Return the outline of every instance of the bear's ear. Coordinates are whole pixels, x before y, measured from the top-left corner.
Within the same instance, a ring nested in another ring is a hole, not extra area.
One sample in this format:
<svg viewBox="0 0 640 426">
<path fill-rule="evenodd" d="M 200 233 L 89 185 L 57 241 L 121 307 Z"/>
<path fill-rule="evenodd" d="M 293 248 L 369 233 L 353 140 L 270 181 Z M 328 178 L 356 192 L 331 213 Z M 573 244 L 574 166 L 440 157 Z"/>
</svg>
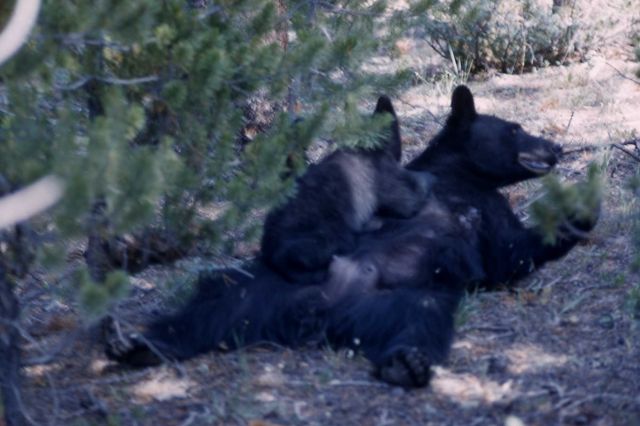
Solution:
<svg viewBox="0 0 640 426">
<path fill-rule="evenodd" d="M 452 95 L 451 106 L 452 109 L 451 116 L 457 119 L 470 120 L 474 119 L 477 114 L 475 108 L 473 96 L 469 88 L 463 85 L 459 85 L 454 90 Z"/>
<path fill-rule="evenodd" d="M 387 113 L 391 114 L 393 117 L 397 117 L 395 111 L 391 101 L 389 97 L 385 95 L 381 95 L 378 99 L 374 114 Z"/>
<path fill-rule="evenodd" d="M 392 155 L 396 161 L 400 161 L 402 153 L 402 145 L 399 124 L 395 110 L 389 97 L 382 95 L 378 99 L 374 113 L 374 115 L 383 114 L 390 114 L 392 118 L 389 129 L 390 133 L 382 143 L 383 151 L 384 151 Z"/>
</svg>

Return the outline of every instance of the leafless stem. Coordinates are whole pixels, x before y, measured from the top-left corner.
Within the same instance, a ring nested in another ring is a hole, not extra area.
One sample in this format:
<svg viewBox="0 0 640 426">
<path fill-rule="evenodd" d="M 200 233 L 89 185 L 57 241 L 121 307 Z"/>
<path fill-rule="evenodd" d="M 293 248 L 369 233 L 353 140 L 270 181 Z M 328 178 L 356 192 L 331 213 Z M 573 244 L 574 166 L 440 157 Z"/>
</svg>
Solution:
<svg viewBox="0 0 640 426">
<path fill-rule="evenodd" d="M 566 398 L 560 401 L 556 406 L 556 408 L 560 408 L 560 403 L 564 406 L 561 411 L 562 418 L 571 414 L 571 411 L 583 404 L 600 399 L 617 401 L 634 404 L 640 407 L 640 397 L 614 394 L 608 393 L 597 393 L 599 394 L 592 395 L 569 402 L 571 398 Z"/>
<path fill-rule="evenodd" d="M 572 111 L 568 122 L 565 131 L 565 133 L 568 133 L 570 127 L 572 122 L 572 120 L 574 116 L 575 111 Z"/>
<path fill-rule="evenodd" d="M 129 79 L 125 79 L 114 77 L 102 77 L 88 76 L 66 86 L 59 87 L 60 90 L 69 91 L 76 90 L 81 88 L 91 81 L 99 81 L 107 84 L 114 85 L 131 85 L 144 84 L 154 82 L 159 80 L 159 76 L 152 75 L 150 76 L 141 77 Z"/>
<path fill-rule="evenodd" d="M 563 152 L 561 156 L 566 156 L 571 154 L 596 151 L 602 149 L 612 148 L 616 145 L 622 146 L 631 145 L 635 145 L 640 142 L 640 138 L 634 138 L 629 140 L 617 143 L 611 144 L 604 144 L 592 145 L 584 146 Z"/>
<path fill-rule="evenodd" d="M 625 74 L 617 68 L 612 65 L 608 62 L 606 64 L 616 71 L 621 77 L 634 83 L 640 85 L 640 81 L 630 77 Z"/>
<path fill-rule="evenodd" d="M 617 149 L 623 152 L 628 155 L 632 158 L 638 162 L 640 162 L 640 156 L 637 155 L 623 147 L 619 144 L 615 144 L 615 143 L 611 145 L 612 147 Z"/>
</svg>

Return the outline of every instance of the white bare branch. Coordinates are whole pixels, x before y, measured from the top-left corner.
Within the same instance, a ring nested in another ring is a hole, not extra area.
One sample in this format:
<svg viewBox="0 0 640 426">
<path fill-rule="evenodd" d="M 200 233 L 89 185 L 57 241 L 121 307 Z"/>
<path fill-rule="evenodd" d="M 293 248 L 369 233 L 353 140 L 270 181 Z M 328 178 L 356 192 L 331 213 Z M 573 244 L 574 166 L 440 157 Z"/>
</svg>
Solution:
<svg viewBox="0 0 640 426">
<path fill-rule="evenodd" d="M 22 221 L 26 220 L 50 207 L 60 199 L 63 193 L 63 184 L 61 180 L 55 176 L 49 175 L 14 193 L 7 195 L 0 199 L 0 229 L 4 229 Z"/>
<path fill-rule="evenodd" d="M 13 13 L 9 21 L 4 30 L 0 35 L 0 65 L 8 59 L 15 53 L 26 40 L 36 20 L 40 6 L 40 0 L 17 0 Z"/>
</svg>

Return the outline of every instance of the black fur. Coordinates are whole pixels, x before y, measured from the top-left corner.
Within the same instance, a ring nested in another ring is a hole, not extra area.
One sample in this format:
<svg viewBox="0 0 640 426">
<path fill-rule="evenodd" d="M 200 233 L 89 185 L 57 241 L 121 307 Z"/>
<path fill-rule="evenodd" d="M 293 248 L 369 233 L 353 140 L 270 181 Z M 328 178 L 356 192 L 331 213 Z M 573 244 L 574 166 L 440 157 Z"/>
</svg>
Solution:
<svg viewBox="0 0 640 426">
<path fill-rule="evenodd" d="M 547 174 L 557 162 L 560 146 L 525 132 L 520 125 L 476 112 L 472 94 L 466 86 L 458 86 L 452 96 L 452 111 L 443 130 L 436 136 L 427 149 L 406 167 L 411 170 L 430 174 L 432 182 L 429 195 L 419 214 L 407 220 L 387 220 L 383 228 L 360 237 L 358 248 L 349 256 L 336 258 L 329 269 L 328 293 L 334 297 L 340 297 L 346 293 L 367 291 L 373 288 L 420 286 L 427 284 L 436 288 L 447 286 L 472 288 L 480 285 L 488 288 L 512 284 L 546 262 L 564 256 L 583 236 L 567 231 L 572 228 L 587 232 L 596 224 L 577 221 L 559 230 L 559 237 L 554 245 L 544 244 L 541 231 L 523 225 L 513 212 L 505 197 L 497 190 L 501 187 Z"/>
<path fill-rule="evenodd" d="M 556 243 L 552 245 L 544 244 L 541 232 L 534 228 L 526 228 L 513 212 L 506 198 L 497 189 L 501 187 L 540 176 L 550 171 L 557 162 L 557 157 L 562 151 L 560 146 L 542 138 L 533 136 L 524 131 L 519 124 L 476 113 L 472 94 L 466 86 L 460 86 L 455 89 L 452 99 L 452 112 L 445 127 L 436 137 L 425 151 L 406 167 L 411 170 L 427 172 L 435 178 L 430 197 L 422 211 L 429 210 L 435 200 L 446 207 L 445 215 L 463 220 L 471 212 L 478 216 L 470 228 L 472 238 L 466 237 L 465 241 L 471 241 L 477 255 L 474 270 L 482 269 L 484 277 L 482 283 L 487 287 L 493 287 L 498 284 L 510 285 L 546 262 L 560 258 L 568 252 L 584 236 L 561 229 Z M 402 228 L 421 228 L 428 224 L 418 219 L 410 219 L 401 223 Z M 596 224 L 575 221 L 571 225 L 581 231 L 590 231 Z"/>
<path fill-rule="evenodd" d="M 163 318 L 151 324 L 143 336 L 131 335 L 120 338 L 111 337 L 106 351 L 109 358 L 134 366 L 158 365 L 163 359 L 184 360 L 212 350 L 230 350 L 250 345 L 267 342 L 290 347 L 325 344 L 335 347 L 349 347 L 360 351 L 373 362 L 378 376 L 392 383 L 407 386 L 422 386 L 427 384 L 430 377 L 430 365 L 445 360 L 453 334 L 453 315 L 460 296 L 459 291 L 404 288 L 388 291 L 379 291 L 366 294 L 349 294 L 336 301 L 329 302 L 321 285 L 293 285 L 258 261 L 249 271 L 255 278 L 236 271 L 226 271 L 202 279 L 196 293 L 188 304 L 175 315 Z"/>
<path fill-rule="evenodd" d="M 412 173 L 400 167 L 399 163 L 401 144 L 399 127 L 395 112 L 390 100 L 383 96 L 378 101 L 374 114 L 390 114 L 392 118 L 388 136 L 377 149 L 338 150 L 319 163 L 311 166 L 297 182 L 297 194 L 283 205 L 270 212 L 266 219 L 262 241 L 263 261 L 290 281 L 321 282 L 325 279 L 327 267 L 333 255 L 350 253 L 355 248 L 357 234 L 367 230 L 374 213 L 378 212 L 399 217 L 410 217 L 418 211 L 426 190 L 421 181 Z"/>
<path fill-rule="evenodd" d="M 452 99 L 452 112 L 444 128 L 421 155 L 409 164 L 408 169 L 425 174 L 433 182 L 426 202 L 417 215 L 409 219 L 387 219 L 381 229 L 359 236 L 356 251 L 338 259 L 330 267 L 331 276 L 325 285 L 291 284 L 260 261 L 253 265 L 250 278 L 240 272 L 228 271 L 202 281 L 198 292 L 187 306 L 175 315 L 152 323 L 143 336 L 129 336 L 107 346 L 107 353 L 111 358 L 134 365 L 159 363 L 161 359 L 151 348 L 170 358 L 183 359 L 214 349 L 231 349 L 260 342 L 272 342 L 292 347 L 325 342 L 335 347 L 359 348 L 374 365 L 377 376 L 390 383 L 405 386 L 423 386 L 429 382 L 431 364 L 444 361 L 452 340 L 455 311 L 465 287 L 481 284 L 487 287 L 512 283 L 546 262 L 561 257 L 577 243 L 581 237 L 564 231 L 554 245 L 545 245 L 537 229 L 524 227 L 498 190 L 502 186 L 544 174 L 555 165 L 560 148 L 551 142 L 527 134 L 517 124 L 477 113 L 470 91 L 462 85 L 455 90 Z M 571 226 L 587 232 L 596 224 L 577 222 Z"/>
</svg>

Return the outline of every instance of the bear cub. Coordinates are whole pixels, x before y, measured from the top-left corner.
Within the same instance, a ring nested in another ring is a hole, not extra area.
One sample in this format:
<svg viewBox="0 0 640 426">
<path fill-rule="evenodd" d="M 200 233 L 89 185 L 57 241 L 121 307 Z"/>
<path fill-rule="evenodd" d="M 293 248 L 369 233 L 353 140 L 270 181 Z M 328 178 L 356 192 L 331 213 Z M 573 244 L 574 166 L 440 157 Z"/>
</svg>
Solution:
<svg viewBox="0 0 640 426">
<path fill-rule="evenodd" d="M 382 95 L 378 100 L 374 115 L 389 114 L 392 120 L 388 134 L 375 149 L 341 149 L 334 152 L 317 164 L 311 165 L 307 171 L 297 182 L 297 193 L 284 204 L 273 209 L 266 218 L 261 246 L 263 261 L 291 282 L 320 283 L 326 279 L 327 269 L 334 255 L 348 254 L 355 249 L 358 233 L 375 229 L 376 223 L 374 216 L 377 212 L 390 216 L 405 218 L 413 216 L 419 209 L 427 191 L 427 182 L 418 174 L 400 167 L 401 145 L 399 125 L 393 105 L 388 97 Z"/>
</svg>

